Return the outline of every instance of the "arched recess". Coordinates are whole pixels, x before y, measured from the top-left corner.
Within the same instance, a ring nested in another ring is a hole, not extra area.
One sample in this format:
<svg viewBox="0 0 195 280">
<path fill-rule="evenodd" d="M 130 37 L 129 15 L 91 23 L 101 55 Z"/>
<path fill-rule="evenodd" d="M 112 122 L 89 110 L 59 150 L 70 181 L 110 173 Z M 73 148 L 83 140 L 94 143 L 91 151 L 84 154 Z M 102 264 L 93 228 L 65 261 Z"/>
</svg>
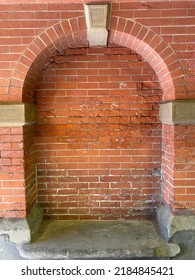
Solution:
<svg viewBox="0 0 195 280">
<path fill-rule="evenodd" d="M 112 17 L 110 27 L 108 44 L 112 44 L 112 43 L 129 48 L 142 56 L 151 66 L 159 79 L 163 92 L 163 100 L 187 99 L 187 94 L 186 90 L 183 70 L 178 60 L 176 55 L 161 37 L 146 27 L 132 20 L 120 18 L 121 17 Z M 29 102 L 33 102 L 33 98 L 32 94 L 34 86 L 41 70 L 50 63 L 55 55 L 59 54 L 63 54 L 65 49 L 70 48 L 88 47 L 87 33 L 85 19 L 84 17 L 78 17 L 68 20 L 62 21 L 44 31 L 40 36 L 36 37 L 30 45 L 26 49 L 21 56 L 13 73 L 9 94 L 16 95 L 17 97 L 17 101 Z"/>
<path fill-rule="evenodd" d="M 52 62 L 55 56 L 59 54 L 63 55 L 67 48 L 88 48 L 87 31 L 84 16 L 62 21 L 44 31 L 42 34 L 35 38 L 31 44 L 26 49 L 21 56 L 13 73 L 9 94 L 15 96 L 17 101 L 29 103 L 33 103 L 33 91 L 41 71 L 45 67 Z M 167 101 L 177 99 L 187 99 L 187 95 L 183 71 L 173 50 L 165 43 L 161 37 L 142 25 L 134 21 L 117 17 L 112 17 L 110 27 L 108 44 L 115 44 L 129 48 L 142 56 L 151 66 L 159 79 L 163 93 L 163 100 Z M 31 208 L 31 201 L 36 201 L 36 187 L 35 178 L 33 183 L 26 183 L 25 187 L 29 193 L 33 193 L 34 199 L 27 199 L 31 196 L 26 192 L 27 208 Z M 29 135 L 33 135 L 33 129 L 29 125 L 27 133 Z M 27 150 L 30 150 L 28 144 L 25 144 Z M 34 165 L 32 174 L 36 174 Z M 25 140 L 24 142 L 28 143 L 28 135 Z M 31 153 L 35 157 L 35 150 Z M 25 158 L 25 164 L 28 165 L 28 162 Z M 34 137 L 29 136 L 32 140 Z M 31 146 L 33 147 L 33 142 Z"/>
</svg>

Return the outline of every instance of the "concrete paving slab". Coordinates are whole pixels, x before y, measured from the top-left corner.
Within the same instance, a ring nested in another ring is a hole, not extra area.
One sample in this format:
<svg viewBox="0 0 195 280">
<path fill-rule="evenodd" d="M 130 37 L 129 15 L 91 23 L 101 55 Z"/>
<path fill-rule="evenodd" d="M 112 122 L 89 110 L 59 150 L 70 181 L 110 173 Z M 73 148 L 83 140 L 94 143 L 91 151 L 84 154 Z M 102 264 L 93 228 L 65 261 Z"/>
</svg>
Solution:
<svg viewBox="0 0 195 280">
<path fill-rule="evenodd" d="M 158 251 L 157 248 L 163 248 L 163 246 L 172 246 L 165 241 L 160 232 L 157 225 L 154 221 L 150 221 L 145 221 L 47 221 L 43 222 L 37 237 L 31 244 L 23 244 L 20 249 L 21 256 L 28 259 L 102 259 L 106 258 L 111 259 L 134 259 L 157 258 L 156 252 Z M 179 245 L 173 245 L 177 247 L 176 254 L 180 251 Z M 171 251 L 171 257 L 175 253 L 170 249 L 165 251 Z M 163 258 L 162 253 L 159 257 Z M 165 258 L 170 257 L 167 254 Z"/>
</svg>

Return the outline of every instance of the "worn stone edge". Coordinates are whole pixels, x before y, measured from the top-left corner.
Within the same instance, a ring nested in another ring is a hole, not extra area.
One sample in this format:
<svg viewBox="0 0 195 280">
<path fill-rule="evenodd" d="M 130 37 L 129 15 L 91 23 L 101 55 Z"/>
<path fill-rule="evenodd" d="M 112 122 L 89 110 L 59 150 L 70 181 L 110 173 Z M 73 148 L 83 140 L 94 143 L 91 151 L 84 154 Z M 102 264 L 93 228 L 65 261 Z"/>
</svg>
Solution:
<svg viewBox="0 0 195 280">
<path fill-rule="evenodd" d="M 159 206 L 157 210 L 157 221 L 165 240 L 170 241 L 170 240 L 176 232 L 183 231 L 191 230 L 195 230 L 195 216 L 185 215 L 177 216 L 173 216 L 169 209 L 167 208 L 166 208 L 163 204 Z"/>
</svg>

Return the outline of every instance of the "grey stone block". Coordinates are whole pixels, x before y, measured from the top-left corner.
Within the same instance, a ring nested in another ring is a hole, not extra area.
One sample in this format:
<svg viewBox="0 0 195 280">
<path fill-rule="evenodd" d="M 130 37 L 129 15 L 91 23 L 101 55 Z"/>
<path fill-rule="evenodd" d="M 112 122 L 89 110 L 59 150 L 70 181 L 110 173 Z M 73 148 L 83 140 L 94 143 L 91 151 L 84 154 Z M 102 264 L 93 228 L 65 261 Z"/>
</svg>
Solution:
<svg viewBox="0 0 195 280">
<path fill-rule="evenodd" d="M 35 123 L 37 120 L 37 113 L 35 104 L 25 103 L 0 103 L 0 126 L 16 126 L 27 125 Z"/>
<path fill-rule="evenodd" d="M 174 101 L 168 102 L 160 104 L 160 119 L 162 123 L 167 124 L 178 124 L 182 125 L 191 124 L 195 124 L 195 100 L 176 100 Z"/>
</svg>

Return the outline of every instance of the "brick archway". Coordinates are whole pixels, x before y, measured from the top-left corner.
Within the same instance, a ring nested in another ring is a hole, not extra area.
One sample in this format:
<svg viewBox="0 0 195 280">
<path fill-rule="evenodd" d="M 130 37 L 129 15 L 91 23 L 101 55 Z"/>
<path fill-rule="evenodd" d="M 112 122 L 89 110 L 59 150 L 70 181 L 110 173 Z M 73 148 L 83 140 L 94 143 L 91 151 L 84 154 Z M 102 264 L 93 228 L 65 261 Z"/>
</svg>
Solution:
<svg viewBox="0 0 195 280">
<path fill-rule="evenodd" d="M 151 30 L 132 20 L 116 17 L 112 17 L 110 26 L 109 39 L 109 43 L 114 43 L 131 49 L 142 56 L 150 65 L 158 76 L 163 92 L 163 100 L 187 99 L 187 94 L 184 82 L 184 76 L 182 68 L 178 62 L 177 57 L 173 51 L 160 36 L 156 34 Z M 86 26 L 84 16 L 60 22 L 46 30 L 32 42 L 22 54 L 13 73 L 9 94 L 20 94 L 21 101 L 28 102 L 32 102 L 33 98 L 32 94 L 34 86 L 41 70 L 50 62 L 52 61 L 52 57 L 58 54 L 63 54 L 65 48 L 73 48 L 88 47 L 87 34 Z"/>
</svg>

